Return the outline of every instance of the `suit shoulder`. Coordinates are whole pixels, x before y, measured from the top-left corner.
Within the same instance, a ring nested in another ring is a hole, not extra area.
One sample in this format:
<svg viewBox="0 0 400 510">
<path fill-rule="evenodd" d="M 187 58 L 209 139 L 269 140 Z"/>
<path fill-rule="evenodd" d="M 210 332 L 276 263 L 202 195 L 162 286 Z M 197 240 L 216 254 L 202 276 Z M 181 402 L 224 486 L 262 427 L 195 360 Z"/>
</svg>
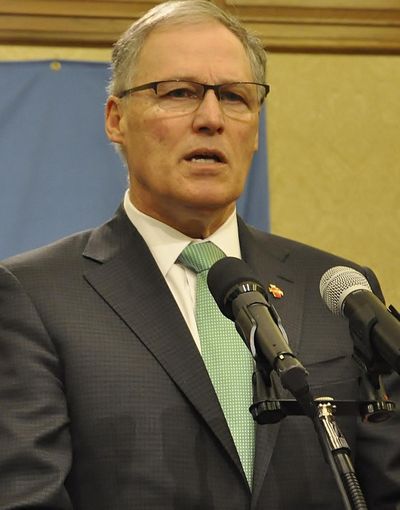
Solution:
<svg viewBox="0 0 400 510">
<path fill-rule="evenodd" d="M 44 246 L 18 254 L 1 261 L 0 265 L 12 273 L 22 275 L 28 272 L 44 270 L 50 272 L 52 268 L 61 268 L 65 266 L 67 260 L 71 261 L 75 258 L 80 258 L 91 234 L 92 230 L 80 232 L 58 240 Z"/>
<path fill-rule="evenodd" d="M 261 249 L 273 254 L 279 260 L 286 263 L 300 272 L 307 274 L 308 278 L 312 280 L 314 278 L 319 280 L 324 272 L 336 266 L 343 266 L 350 267 L 361 273 L 366 277 L 375 293 L 382 299 L 382 291 L 378 280 L 374 272 L 368 267 L 354 261 L 341 256 L 315 247 L 304 243 L 273 234 L 267 233 L 249 226 L 252 235 Z"/>
<path fill-rule="evenodd" d="M 285 260 L 289 258 L 301 260 L 307 260 L 314 263 L 321 262 L 330 262 L 335 263 L 338 265 L 349 265 L 358 268 L 358 271 L 364 267 L 351 260 L 334 253 L 291 239 L 274 234 L 264 232 L 254 228 L 250 227 L 251 232 L 259 245 L 264 245 L 266 249 L 273 252 L 278 259 Z"/>
</svg>

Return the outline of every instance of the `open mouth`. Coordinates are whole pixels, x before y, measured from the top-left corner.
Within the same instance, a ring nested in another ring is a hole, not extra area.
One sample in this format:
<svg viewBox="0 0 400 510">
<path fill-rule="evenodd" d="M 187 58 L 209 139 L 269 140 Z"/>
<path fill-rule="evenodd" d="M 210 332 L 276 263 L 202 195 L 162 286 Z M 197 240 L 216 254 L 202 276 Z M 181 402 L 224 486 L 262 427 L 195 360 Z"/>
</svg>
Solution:
<svg viewBox="0 0 400 510">
<path fill-rule="evenodd" d="M 226 159 L 223 154 L 218 151 L 204 150 L 197 150 L 199 151 L 194 151 L 189 154 L 185 157 L 185 160 L 196 163 L 209 164 L 222 163 L 226 163 Z"/>
</svg>

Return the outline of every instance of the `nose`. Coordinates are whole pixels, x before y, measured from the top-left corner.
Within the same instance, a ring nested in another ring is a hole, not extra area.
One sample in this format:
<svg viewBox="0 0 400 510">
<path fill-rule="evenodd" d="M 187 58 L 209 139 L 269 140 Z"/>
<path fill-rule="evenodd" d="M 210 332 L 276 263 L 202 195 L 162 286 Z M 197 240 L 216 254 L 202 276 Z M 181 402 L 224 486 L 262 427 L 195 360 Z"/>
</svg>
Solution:
<svg viewBox="0 0 400 510">
<path fill-rule="evenodd" d="M 202 132 L 208 134 L 222 133 L 225 125 L 225 117 L 220 103 L 214 91 L 209 89 L 205 94 L 201 103 L 194 113 L 193 124 L 193 129 L 197 132 Z"/>
</svg>

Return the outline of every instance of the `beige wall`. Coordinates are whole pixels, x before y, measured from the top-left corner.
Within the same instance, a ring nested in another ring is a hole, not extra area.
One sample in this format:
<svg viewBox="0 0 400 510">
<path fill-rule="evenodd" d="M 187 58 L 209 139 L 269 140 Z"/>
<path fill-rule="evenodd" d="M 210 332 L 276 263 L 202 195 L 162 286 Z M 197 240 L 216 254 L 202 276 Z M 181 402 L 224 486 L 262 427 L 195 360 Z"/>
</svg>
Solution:
<svg viewBox="0 0 400 510">
<path fill-rule="evenodd" d="M 271 85 L 271 93 L 268 99 L 268 147 L 270 174 L 272 231 L 348 257 L 373 268 L 379 277 L 388 302 L 400 308 L 400 56 L 374 56 L 295 54 L 270 54 L 267 78 Z"/>
<path fill-rule="evenodd" d="M 400 56 L 364 56 L 321 54 L 294 54 L 270 53 L 268 68 L 268 81 L 271 85 L 271 93 L 268 99 L 268 143 L 272 228 L 273 232 L 334 252 L 372 267 L 379 277 L 388 302 L 400 307 L 400 266 L 399 261 L 400 235 Z M 0 60 L 64 58 L 106 61 L 109 57 L 109 50 L 8 46 L 0 46 Z"/>
<path fill-rule="evenodd" d="M 74 47 L 67 47 L 63 46 L 57 47 L 38 46 L 10 45 L 0 45 L 0 61 L 11 60 L 36 60 L 59 59 L 81 60 L 104 61 L 108 61 L 111 57 L 111 49 L 84 48 Z"/>
</svg>

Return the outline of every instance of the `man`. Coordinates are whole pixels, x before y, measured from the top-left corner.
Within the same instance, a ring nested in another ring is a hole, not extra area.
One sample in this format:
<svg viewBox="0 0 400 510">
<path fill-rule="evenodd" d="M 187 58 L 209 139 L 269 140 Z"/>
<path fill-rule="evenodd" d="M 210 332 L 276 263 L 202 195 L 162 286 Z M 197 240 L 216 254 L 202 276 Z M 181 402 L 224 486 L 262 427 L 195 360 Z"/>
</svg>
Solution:
<svg viewBox="0 0 400 510">
<path fill-rule="evenodd" d="M 251 469 L 246 471 L 240 448 L 204 358 L 204 349 L 194 310 L 195 273 L 182 263 L 181 252 L 189 245 L 208 240 L 229 256 L 243 257 L 265 286 L 272 282 L 284 291 L 284 298 L 274 301 L 289 337 L 291 347 L 307 367 L 314 393 L 341 399 L 359 399 L 359 371 L 351 358 L 353 347 L 346 322 L 331 315 L 322 301 L 317 288 L 321 275 L 331 266 L 350 265 L 366 275 L 376 293 L 381 292 L 372 272 L 318 250 L 251 229 L 235 213 L 235 202 L 242 191 L 253 152 L 257 149 L 259 108 L 269 88 L 263 84 L 265 63 L 261 46 L 238 23 L 205 0 L 191 0 L 158 5 L 121 37 L 113 52 L 113 76 L 105 113 L 107 137 L 118 146 L 129 170 L 129 190 L 120 209 L 107 224 L 4 262 L 0 278 L 0 509 L 38 508 L 43 509 L 116 510 L 140 509 L 211 510 L 343 508 L 333 475 L 322 455 L 312 424 L 306 417 L 287 417 L 278 424 L 257 426 Z M 354 453 L 359 478 L 371 509 L 400 509 L 398 416 L 380 425 L 361 424 L 357 417 L 341 418 L 340 425 Z"/>
</svg>

